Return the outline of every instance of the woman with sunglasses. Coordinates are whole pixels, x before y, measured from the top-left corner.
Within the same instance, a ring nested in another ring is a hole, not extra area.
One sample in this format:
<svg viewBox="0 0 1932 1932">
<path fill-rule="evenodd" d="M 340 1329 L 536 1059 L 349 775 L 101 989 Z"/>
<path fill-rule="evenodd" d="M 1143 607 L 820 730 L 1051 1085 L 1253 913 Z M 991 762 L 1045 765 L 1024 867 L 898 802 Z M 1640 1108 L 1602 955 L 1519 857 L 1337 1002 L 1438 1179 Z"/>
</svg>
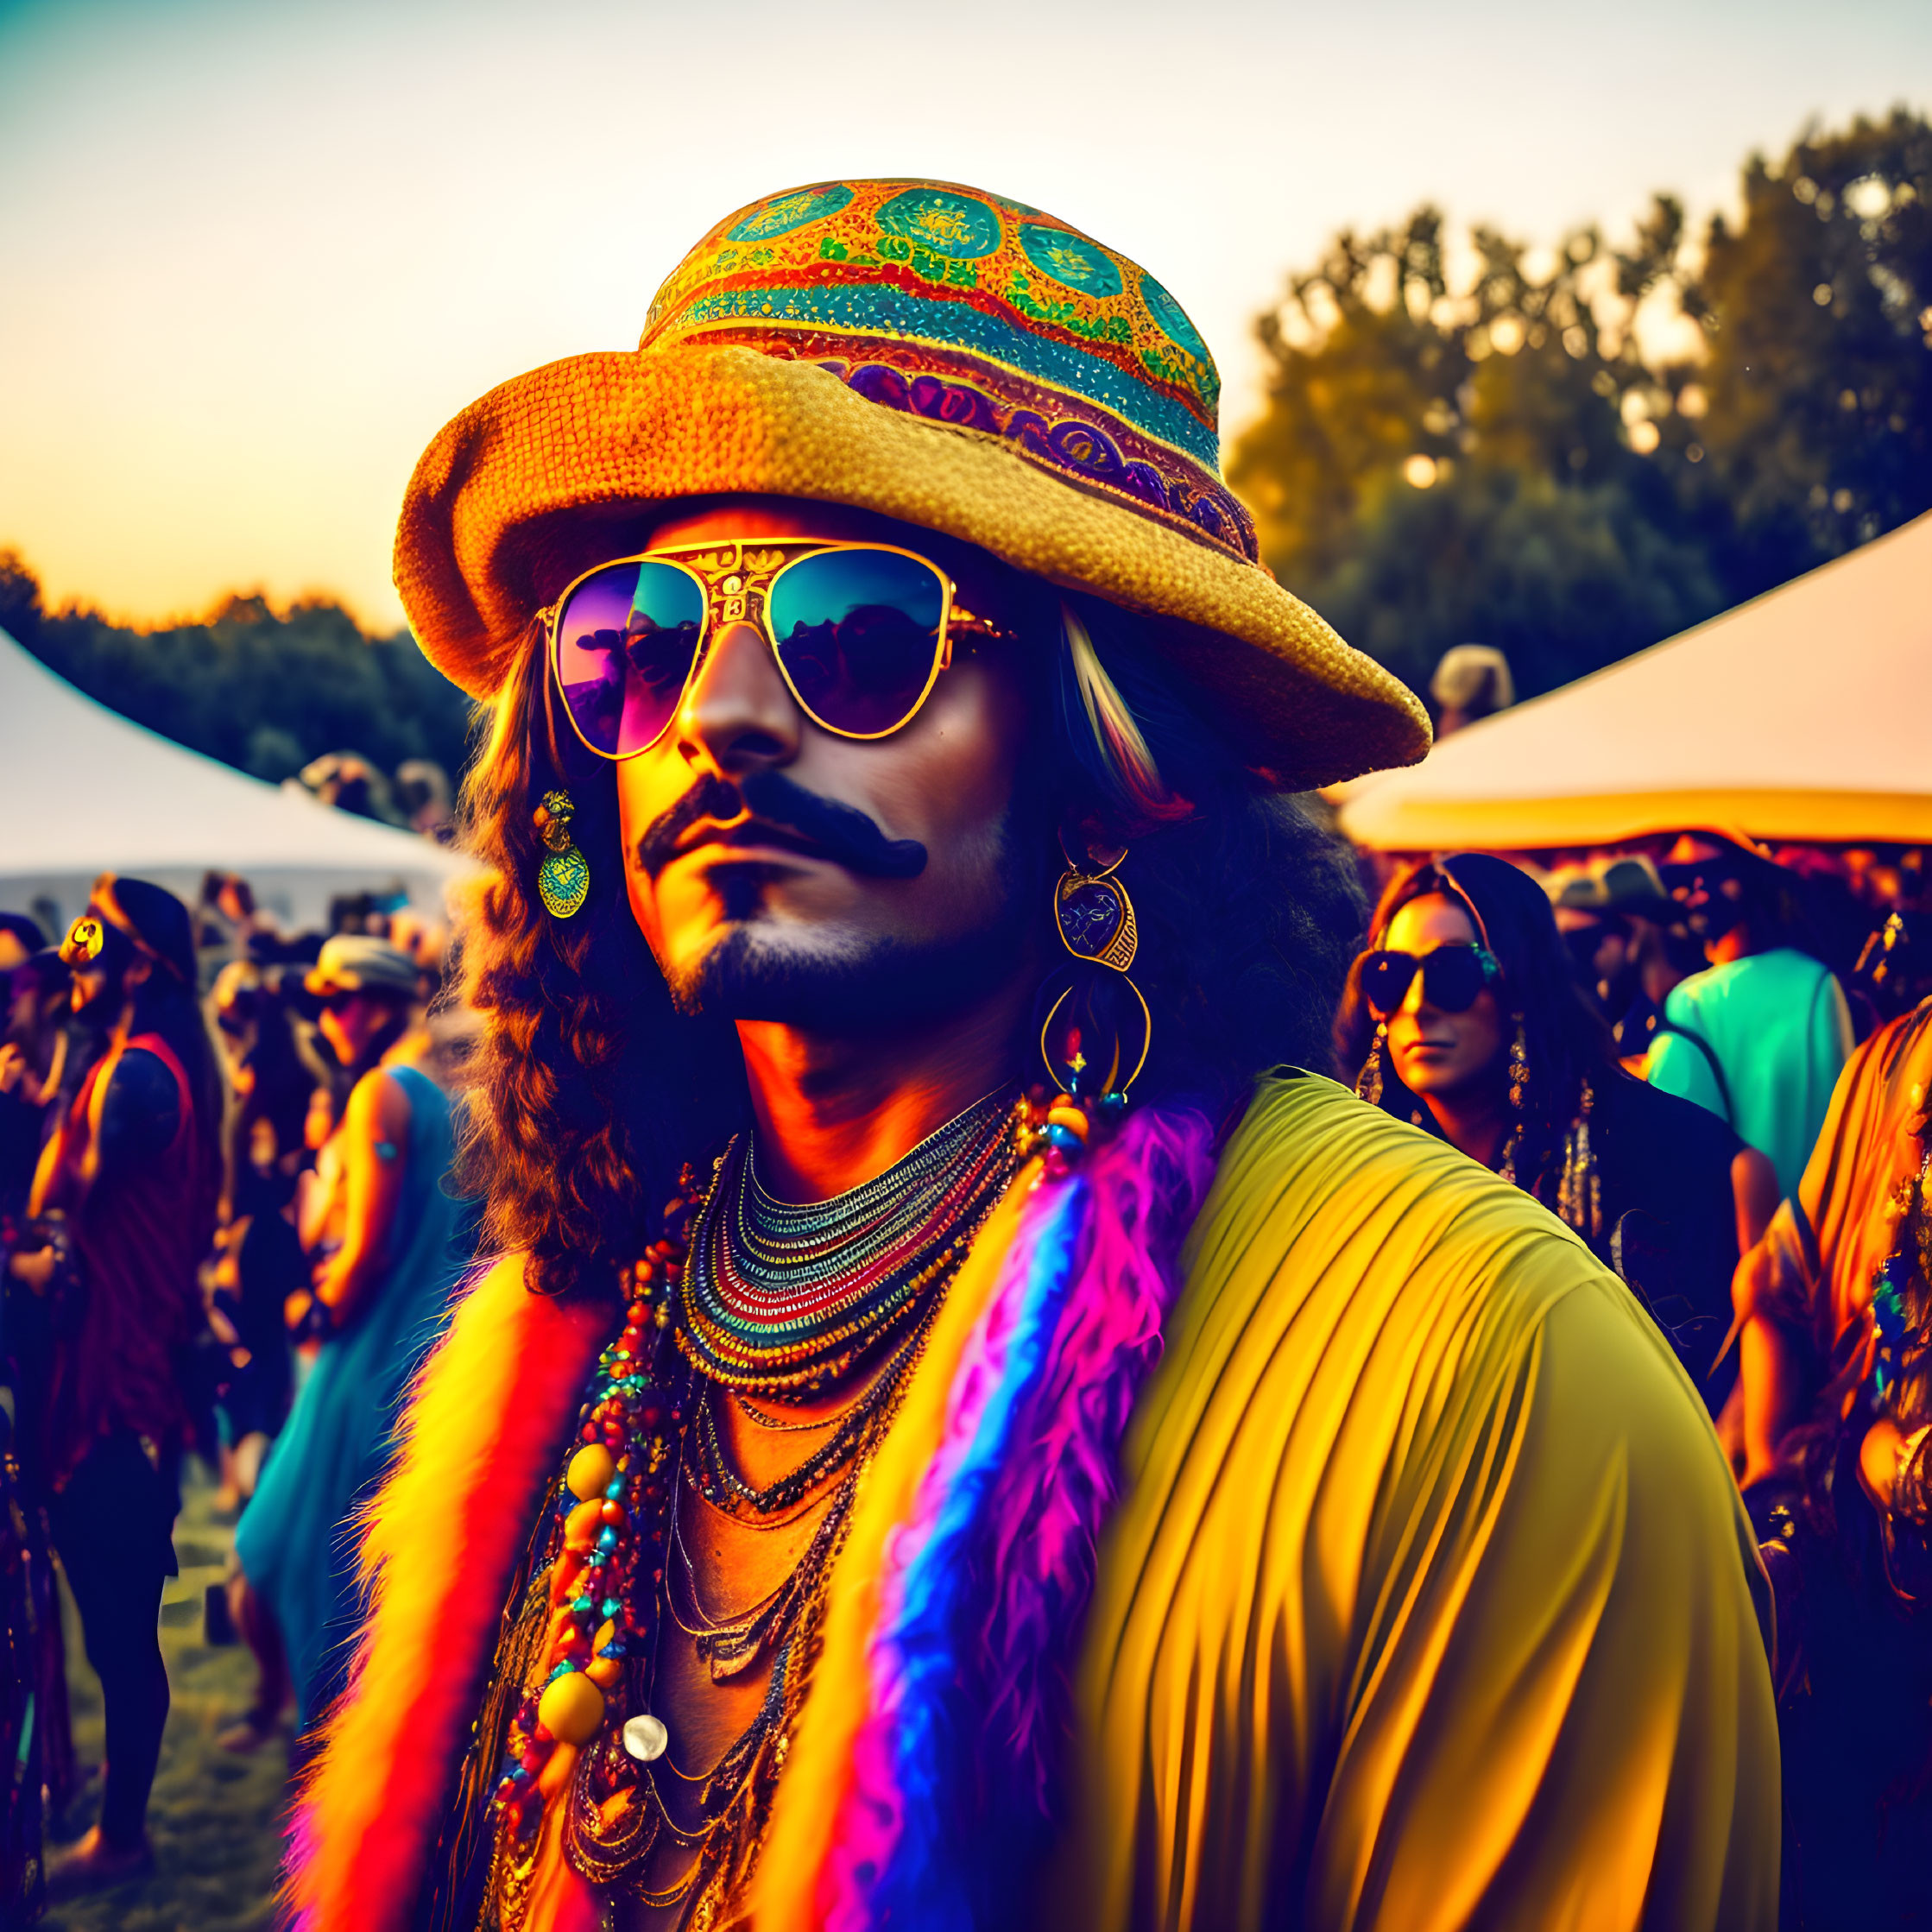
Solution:
<svg viewBox="0 0 1932 1932">
<path fill-rule="evenodd" d="M 1735 1370 L 1714 1365 L 1731 1323 L 1729 1283 L 1739 1251 L 1733 1172 L 1742 1143 L 1708 1112 L 1632 1078 L 1617 1065 L 1611 1035 L 1582 993 L 1545 893 L 1525 873 L 1499 857 L 1464 854 L 1420 865 L 1398 876 L 1376 907 L 1369 947 L 1351 968 L 1336 1033 L 1342 1069 L 1362 1097 L 1442 1138 L 1544 1202 L 1638 1291 L 1715 1416 L 1728 1398 Z"/>
</svg>

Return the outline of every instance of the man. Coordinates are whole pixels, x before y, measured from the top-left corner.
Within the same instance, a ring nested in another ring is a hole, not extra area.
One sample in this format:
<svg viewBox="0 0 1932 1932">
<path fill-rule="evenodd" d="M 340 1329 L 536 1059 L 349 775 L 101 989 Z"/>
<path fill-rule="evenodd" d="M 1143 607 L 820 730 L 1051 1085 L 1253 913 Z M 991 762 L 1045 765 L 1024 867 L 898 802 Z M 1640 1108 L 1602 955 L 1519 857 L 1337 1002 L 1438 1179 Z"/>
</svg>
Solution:
<svg viewBox="0 0 1932 1932">
<path fill-rule="evenodd" d="M 73 1012 L 106 1028 L 109 1043 L 41 1153 L 28 1214 L 62 1240 L 13 1257 L 14 1285 L 51 1298 L 47 1382 L 35 1391 L 34 1469 L 48 1488 L 52 1536 L 80 1615 L 89 1661 L 102 1685 L 107 1749 L 99 1822 L 48 1875 L 50 1897 L 121 1881 L 152 1866 L 144 1817 L 170 1698 L 156 1628 L 164 1577 L 176 1571 L 171 1540 L 180 1460 L 191 1419 L 180 1375 L 202 1319 L 197 1272 L 212 1234 L 219 1184 L 219 1079 L 195 994 L 195 962 L 188 911 L 177 898 L 149 882 L 102 874 L 60 950 L 72 972 Z"/>
<path fill-rule="evenodd" d="M 1646 1075 L 1652 1083 L 1720 1114 L 1746 1143 L 1771 1159 L 1781 1198 L 1795 1191 L 1854 1039 L 1844 992 L 1828 969 L 1788 942 L 1797 917 L 1791 881 L 1747 844 L 1716 836 L 1687 832 L 1676 841 L 1660 872 L 1710 965 L 1682 982 L 1664 998 L 1663 1022 L 1653 1033 Z"/>
<path fill-rule="evenodd" d="M 578 357 L 495 391 L 437 439 L 403 508 L 398 582 L 436 661 L 497 708 L 466 807 L 488 872 L 462 940 L 466 991 L 485 1024 L 472 1098 L 496 1264 L 475 1283 L 418 1390 L 370 1534 L 371 1622 L 297 1818 L 294 1903 L 308 1927 L 1145 1926 L 1769 1925 L 1777 1892 L 1775 1736 L 1746 1526 L 1695 1397 L 1626 1291 L 1535 1203 L 1324 1080 L 1268 1069 L 1317 1062 L 1362 910 L 1348 862 L 1281 794 L 1423 752 L 1414 700 L 1272 582 L 1215 469 L 1214 366 L 1178 305 L 1136 265 L 1036 210 L 944 183 L 820 183 L 732 216 L 672 276 L 636 354 Z"/>
<path fill-rule="evenodd" d="M 1847 1063 L 1802 1181 L 1737 1272 L 1751 1510 L 1771 1534 L 1766 1547 L 1777 1582 L 1781 1727 L 1790 1746 L 1787 1811 L 1796 1848 L 1793 1878 L 1805 1924 L 1880 1929 L 1920 1923 L 1932 1865 L 1932 1204 L 1928 1202 L 1928 1093 L 1932 1090 L 1932 1001 L 1881 1028 Z"/>
</svg>

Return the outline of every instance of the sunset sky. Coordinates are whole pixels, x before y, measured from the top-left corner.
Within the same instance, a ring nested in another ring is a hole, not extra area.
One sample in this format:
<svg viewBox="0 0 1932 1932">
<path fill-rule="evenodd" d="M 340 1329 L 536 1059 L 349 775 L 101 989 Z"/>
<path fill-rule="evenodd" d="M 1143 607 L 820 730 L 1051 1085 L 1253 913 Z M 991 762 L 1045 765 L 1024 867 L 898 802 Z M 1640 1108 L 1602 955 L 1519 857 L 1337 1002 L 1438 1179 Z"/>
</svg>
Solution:
<svg viewBox="0 0 1932 1932">
<path fill-rule="evenodd" d="M 201 612 L 230 587 L 338 592 L 372 627 L 401 621 L 388 581 L 389 534 L 407 472 L 439 425 L 494 382 L 566 353 L 632 345 L 657 282 L 718 216 L 777 186 L 848 174 L 931 174 L 982 186 L 1051 210 L 1139 260 L 1180 297 L 1221 359 L 1234 427 L 1259 397 L 1251 317 L 1337 225 L 1393 221 L 1424 197 L 1537 240 L 1594 214 L 1621 227 L 1658 186 L 1680 189 L 1700 215 L 1727 201 L 1747 150 L 1780 151 L 1808 121 L 1932 104 L 1932 8 L 1923 0 L 1630 0 L 1618 6 L 1361 0 L 1345 5 L 987 0 L 950 7 L 830 0 L 812 6 L 400 0 L 0 0 L 0 546 L 17 546 L 59 600 L 77 597 L 142 622 Z"/>
</svg>

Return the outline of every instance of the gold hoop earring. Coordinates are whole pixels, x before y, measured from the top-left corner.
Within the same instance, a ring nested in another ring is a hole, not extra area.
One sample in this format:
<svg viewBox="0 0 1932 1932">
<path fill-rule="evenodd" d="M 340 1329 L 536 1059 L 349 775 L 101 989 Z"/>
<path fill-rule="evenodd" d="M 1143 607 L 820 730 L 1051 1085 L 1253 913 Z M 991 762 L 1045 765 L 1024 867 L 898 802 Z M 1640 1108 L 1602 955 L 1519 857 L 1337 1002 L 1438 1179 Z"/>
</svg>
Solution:
<svg viewBox="0 0 1932 1932">
<path fill-rule="evenodd" d="M 1085 842 L 1079 858 L 1063 835 L 1066 866 L 1052 890 L 1055 926 L 1074 967 L 1051 976 L 1042 989 L 1039 1049 L 1053 1091 L 1043 1111 L 1040 1136 L 1048 1147 L 1064 1157 L 1084 1143 L 1093 1115 L 1114 1119 L 1126 1108 L 1127 1091 L 1144 1067 L 1151 1045 L 1151 1011 L 1127 972 L 1138 952 L 1138 923 L 1131 899 L 1117 874 L 1127 850 Z"/>
<path fill-rule="evenodd" d="M 540 897 L 547 911 L 559 919 L 574 916 L 586 902 L 590 876 L 586 859 L 573 841 L 570 828 L 576 809 L 568 792 L 558 790 L 545 793 L 534 815 L 534 830 L 548 851 L 539 868 L 537 882 Z"/>
</svg>

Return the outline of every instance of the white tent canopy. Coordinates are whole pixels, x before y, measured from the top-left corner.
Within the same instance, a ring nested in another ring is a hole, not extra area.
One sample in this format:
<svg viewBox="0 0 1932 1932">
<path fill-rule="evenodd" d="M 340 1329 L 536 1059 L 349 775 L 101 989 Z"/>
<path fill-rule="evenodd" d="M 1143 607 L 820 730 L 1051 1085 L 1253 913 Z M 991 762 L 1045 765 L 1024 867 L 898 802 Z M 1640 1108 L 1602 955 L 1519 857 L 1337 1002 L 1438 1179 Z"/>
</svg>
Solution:
<svg viewBox="0 0 1932 1932">
<path fill-rule="evenodd" d="M 193 899 L 210 868 L 247 876 L 264 908 L 283 921 L 318 924 L 334 893 L 401 889 L 417 903 L 433 909 L 465 862 L 429 841 L 324 805 L 292 782 L 277 789 L 125 720 L 66 683 L 0 630 L 0 906 L 23 911 L 50 904 L 58 920 L 79 911 L 94 877 L 105 869 L 147 878 Z"/>
<path fill-rule="evenodd" d="M 1603 845 L 1691 826 L 1715 826 L 1770 840 L 1910 843 L 1932 840 L 1932 515 L 1926 515 L 1763 597 L 1589 677 L 1453 734 L 1417 767 L 1356 782 L 1340 802 L 1341 827 L 1355 843 L 1386 850 L 1518 849 Z"/>
</svg>

